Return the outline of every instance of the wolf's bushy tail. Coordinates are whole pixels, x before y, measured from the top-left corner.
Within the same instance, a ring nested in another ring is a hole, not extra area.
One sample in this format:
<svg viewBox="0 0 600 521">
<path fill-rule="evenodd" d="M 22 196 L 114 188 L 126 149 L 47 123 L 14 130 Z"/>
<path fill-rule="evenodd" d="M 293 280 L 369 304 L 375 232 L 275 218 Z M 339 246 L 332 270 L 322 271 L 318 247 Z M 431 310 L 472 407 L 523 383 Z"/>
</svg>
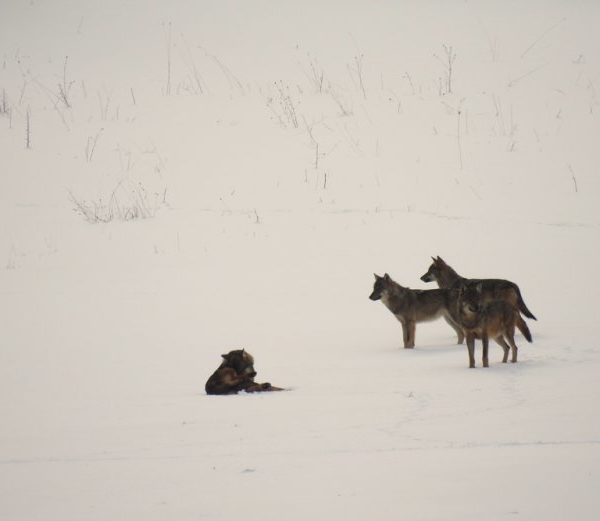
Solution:
<svg viewBox="0 0 600 521">
<path fill-rule="evenodd" d="M 515 288 L 517 293 L 517 301 L 518 309 L 527 317 L 534 320 L 538 320 L 537 319 L 533 314 L 527 307 L 523 299 L 519 288 L 515 284 Z"/>
<path fill-rule="evenodd" d="M 521 332 L 527 341 L 530 343 L 532 342 L 532 335 L 526 323 L 523 319 L 518 312 L 516 312 L 517 316 L 516 325 L 517 327 Z"/>
</svg>

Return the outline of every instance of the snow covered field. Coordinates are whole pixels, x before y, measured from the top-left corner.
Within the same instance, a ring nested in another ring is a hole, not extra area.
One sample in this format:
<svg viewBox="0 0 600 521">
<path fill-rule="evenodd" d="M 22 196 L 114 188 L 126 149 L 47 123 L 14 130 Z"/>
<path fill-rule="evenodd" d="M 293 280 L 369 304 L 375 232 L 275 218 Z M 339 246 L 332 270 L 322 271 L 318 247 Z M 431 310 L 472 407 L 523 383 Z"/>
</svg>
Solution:
<svg viewBox="0 0 600 521">
<path fill-rule="evenodd" d="M 600 7 L 594 2 L 274 2 L 6 1 L 0 9 L 0 520 L 304 520 L 308 519 L 388 520 L 596 520 L 600 504 L 600 346 L 597 340 L 600 244 L 600 98 Z M 400 326 L 382 304 L 368 300 L 375 272 L 420 289 L 432 255 L 440 255 L 463 276 L 506 278 L 517 282 L 537 321 L 528 321 L 535 343 L 518 338 L 519 363 L 502 365 L 500 347 L 490 347 L 490 369 L 482 369 L 479 343 L 476 369 L 469 370 L 466 350 L 443 321 L 417 326 L 417 348 L 403 350 Z M 290 388 L 290 392 L 218 397 L 204 395 L 204 382 L 220 362 L 220 354 L 242 346 L 255 356 L 259 380 Z"/>
</svg>

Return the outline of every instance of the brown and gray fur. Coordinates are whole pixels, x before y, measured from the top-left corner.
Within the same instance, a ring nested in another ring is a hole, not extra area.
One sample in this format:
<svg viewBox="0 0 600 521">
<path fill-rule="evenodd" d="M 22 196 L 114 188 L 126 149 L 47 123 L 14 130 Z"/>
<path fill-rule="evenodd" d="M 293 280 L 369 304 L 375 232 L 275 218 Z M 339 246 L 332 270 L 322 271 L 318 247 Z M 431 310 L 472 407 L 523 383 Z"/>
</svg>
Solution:
<svg viewBox="0 0 600 521">
<path fill-rule="evenodd" d="M 482 292 L 482 303 L 485 303 L 497 300 L 505 301 L 513 306 L 527 317 L 537 321 L 536 318 L 527 307 L 524 302 L 518 285 L 510 281 L 502 279 L 467 279 L 461 276 L 442 259 L 438 255 L 437 259 L 432 257 L 433 262 L 426 273 L 421 278 L 422 281 L 427 282 L 435 281 L 439 288 L 451 289 L 452 288 L 456 289 L 464 285 L 469 286 L 481 284 Z M 520 314 L 517 314 L 516 326 L 525 337 L 529 329 Z"/>
<path fill-rule="evenodd" d="M 273 386 L 269 383 L 257 383 L 253 380 L 257 373 L 254 368 L 254 359 L 251 354 L 242 349 L 240 350 L 233 350 L 226 354 L 222 355 L 223 360 L 221 364 L 208 380 L 205 386 L 206 393 L 212 395 L 220 395 L 235 394 L 241 391 L 250 392 L 258 392 L 279 391 L 284 390 Z"/>
<path fill-rule="evenodd" d="M 387 273 L 382 277 L 376 275 L 373 291 L 369 298 L 374 301 L 380 300 L 402 324 L 404 348 L 414 348 L 415 344 L 416 324 L 421 322 L 430 321 L 443 317 L 449 325 L 455 330 L 459 345 L 464 341 L 464 335 L 462 329 L 451 316 L 449 310 L 450 291 L 441 289 L 433 290 L 415 290 L 404 287 L 392 280 Z"/>
<path fill-rule="evenodd" d="M 483 367 L 489 367 L 488 351 L 490 338 L 501 346 L 503 350 L 503 364 L 508 361 L 509 351 L 512 350 L 511 362 L 516 363 L 518 350 L 514 339 L 515 327 L 520 316 L 517 308 L 506 300 L 485 301 L 483 280 L 475 284 L 467 285 L 461 285 L 458 290 L 450 290 L 457 293 L 457 306 L 458 320 L 463 328 L 467 342 L 470 369 L 475 367 L 475 340 L 479 338 L 482 342 L 482 361 Z M 531 334 L 525 323 L 524 337 L 530 342 L 532 341 Z"/>
</svg>

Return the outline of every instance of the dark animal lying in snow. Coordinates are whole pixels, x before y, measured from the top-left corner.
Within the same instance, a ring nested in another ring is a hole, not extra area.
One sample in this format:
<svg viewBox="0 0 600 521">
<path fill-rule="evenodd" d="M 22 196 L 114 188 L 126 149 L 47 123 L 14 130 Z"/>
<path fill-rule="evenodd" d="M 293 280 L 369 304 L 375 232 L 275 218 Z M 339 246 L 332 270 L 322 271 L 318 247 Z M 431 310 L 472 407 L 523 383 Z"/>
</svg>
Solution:
<svg viewBox="0 0 600 521">
<path fill-rule="evenodd" d="M 273 386 L 269 383 L 258 383 L 254 382 L 254 378 L 257 374 L 254 368 L 254 360 L 251 354 L 243 350 L 233 350 L 228 353 L 222 355 L 223 360 L 220 366 L 211 376 L 206 383 L 205 388 L 207 394 L 218 395 L 235 394 L 241 391 L 249 392 L 257 392 L 279 391 L 284 390 Z"/>
</svg>

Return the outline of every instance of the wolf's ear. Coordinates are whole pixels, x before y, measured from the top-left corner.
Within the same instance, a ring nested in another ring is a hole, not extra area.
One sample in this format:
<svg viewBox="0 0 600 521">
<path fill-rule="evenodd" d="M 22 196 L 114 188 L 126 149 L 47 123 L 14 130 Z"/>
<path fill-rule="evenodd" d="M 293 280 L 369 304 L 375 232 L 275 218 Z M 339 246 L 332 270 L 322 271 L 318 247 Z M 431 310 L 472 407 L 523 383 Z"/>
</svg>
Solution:
<svg viewBox="0 0 600 521">
<path fill-rule="evenodd" d="M 436 258 L 432 256 L 431 258 L 434 263 L 438 262 L 437 261 L 437 259 Z"/>
<path fill-rule="evenodd" d="M 378 276 L 375 272 L 374 274 L 375 280 L 378 280 L 382 278 L 383 277 Z"/>
<path fill-rule="evenodd" d="M 437 262 L 444 265 L 445 263 L 445 262 L 438 254 L 437 258 Z"/>
<path fill-rule="evenodd" d="M 384 275 L 384 279 L 386 282 L 390 281 L 390 277 L 388 273 L 385 273 Z"/>
<path fill-rule="evenodd" d="M 223 359 L 227 360 L 228 358 L 228 354 L 223 354 L 221 355 Z"/>
</svg>

